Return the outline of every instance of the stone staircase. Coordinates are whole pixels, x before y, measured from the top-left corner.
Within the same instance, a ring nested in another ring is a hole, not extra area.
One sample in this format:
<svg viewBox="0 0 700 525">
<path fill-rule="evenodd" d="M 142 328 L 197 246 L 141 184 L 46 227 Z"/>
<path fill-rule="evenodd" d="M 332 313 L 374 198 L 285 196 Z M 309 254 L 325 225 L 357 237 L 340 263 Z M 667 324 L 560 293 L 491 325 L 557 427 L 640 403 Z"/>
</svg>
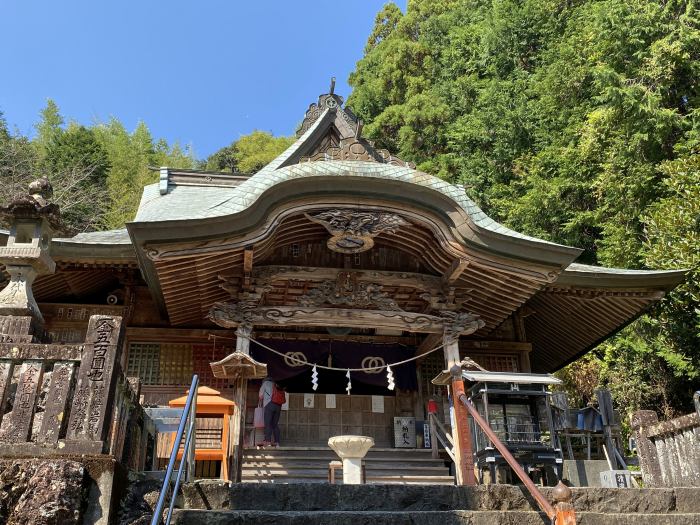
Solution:
<svg viewBox="0 0 700 525">
<path fill-rule="evenodd" d="M 330 461 L 339 461 L 338 457 L 329 447 L 279 447 L 260 449 L 246 449 L 243 456 L 242 473 L 242 483 L 325 483 L 328 479 L 328 466 Z M 412 449 L 394 449 L 372 448 L 365 458 L 367 484 L 441 484 L 454 485 L 454 478 L 449 474 L 449 469 L 441 459 L 432 459 L 430 450 Z M 336 483 L 342 483 L 342 469 L 337 469 L 336 474 Z"/>
<path fill-rule="evenodd" d="M 184 525 L 329 525 L 542 525 L 550 522 L 545 516 L 534 510 L 533 503 L 520 487 L 503 485 L 468 487 L 429 485 L 354 485 L 304 484 L 228 484 L 217 481 L 203 481 L 183 486 L 182 508 L 175 511 L 172 523 Z M 578 525 L 700 525 L 700 488 L 678 489 L 621 489 L 573 488 L 573 499 Z M 543 489 L 544 494 L 551 501 L 551 489 Z"/>
</svg>

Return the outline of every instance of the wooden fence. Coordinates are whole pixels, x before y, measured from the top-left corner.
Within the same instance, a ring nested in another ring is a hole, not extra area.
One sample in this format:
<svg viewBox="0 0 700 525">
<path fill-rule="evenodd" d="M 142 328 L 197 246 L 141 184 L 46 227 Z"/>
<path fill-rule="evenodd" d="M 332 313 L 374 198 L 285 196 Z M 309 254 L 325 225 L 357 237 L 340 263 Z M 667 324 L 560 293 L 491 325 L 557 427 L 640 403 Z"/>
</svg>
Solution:
<svg viewBox="0 0 700 525">
<path fill-rule="evenodd" d="M 85 343 L 81 345 L 49 344 L 34 343 L 27 334 L 28 320 L 20 317 L 0 319 L 3 332 L 0 347 L 0 456 L 40 456 L 70 454 L 109 454 L 130 468 L 141 469 L 145 462 L 145 453 L 149 430 L 138 400 L 140 386 L 137 380 L 127 380 L 120 367 L 119 360 L 121 348 L 121 317 L 96 315 L 90 317 Z"/>
<path fill-rule="evenodd" d="M 633 415 L 631 423 L 635 438 L 645 487 L 700 487 L 700 414 L 696 413 L 683 416 L 669 421 L 659 422 L 656 413 L 652 411 L 638 411 Z"/>
</svg>

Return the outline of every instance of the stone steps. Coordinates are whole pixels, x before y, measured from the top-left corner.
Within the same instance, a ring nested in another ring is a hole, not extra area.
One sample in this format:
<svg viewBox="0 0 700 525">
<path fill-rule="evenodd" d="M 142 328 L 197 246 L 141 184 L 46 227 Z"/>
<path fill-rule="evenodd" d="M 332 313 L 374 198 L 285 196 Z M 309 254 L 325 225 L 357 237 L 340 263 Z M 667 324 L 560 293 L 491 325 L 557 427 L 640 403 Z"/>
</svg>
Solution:
<svg viewBox="0 0 700 525">
<path fill-rule="evenodd" d="M 277 484 L 282 483 L 317 483 L 328 482 L 328 466 L 330 462 L 339 460 L 336 454 L 327 447 L 274 447 L 262 449 L 246 449 L 243 454 L 242 475 L 243 483 Z M 417 450 L 383 449 L 371 449 L 365 459 L 367 484 L 454 484 L 454 480 L 443 460 L 432 458 L 429 450 Z M 336 474 L 337 481 L 342 484 L 342 473 L 339 469 Z"/>
<path fill-rule="evenodd" d="M 183 486 L 180 509 L 176 511 L 173 523 L 187 525 L 253 524 L 268 525 L 434 525 L 543 525 L 550 521 L 536 509 L 523 487 L 502 485 L 467 487 L 432 485 L 375 485 L 283 484 L 271 485 L 229 484 L 219 481 L 201 481 Z M 578 525 L 700 525 L 700 488 L 674 489 L 623 489 L 573 488 L 572 492 Z M 551 501 L 551 488 L 545 488 L 544 495 Z"/>
<path fill-rule="evenodd" d="M 315 458 L 320 457 L 337 459 L 336 453 L 327 446 L 325 447 L 280 447 L 248 448 L 244 449 L 244 456 L 275 457 L 311 457 Z M 400 458 L 412 460 L 432 460 L 430 449 L 407 449 L 385 448 L 372 448 L 368 452 L 364 458 Z"/>
<path fill-rule="evenodd" d="M 319 463 L 313 462 L 276 462 L 244 462 L 242 466 L 243 470 L 251 472 L 258 471 L 278 473 L 283 473 L 289 470 L 319 470 Z M 367 462 L 366 467 L 367 475 L 371 472 L 376 473 L 384 472 L 389 473 L 393 471 L 402 471 L 406 470 L 406 466 L 402 464 L 381 462 Z M 411 472 L 430 474 L 443 475 L 446 469 L 444 466 L 410 466 Z M 325 468 L 320 468 L 325 474 L 327 471 L 327 462 Z"/>
<path fill-rule="evenodd" d="M 430 486 L 370 485 L 329 485 L 311 486 L 304 484 L 265 485 L 231 484 L 217 480 L 201 480 L 183 487 L 184 507 L 195 509 L 275 511 L 392 511 L 398 512 L 471 510 L 533 511 L 533 502 L 522 486 L 498 485 L 467 487 L 434 485 Z M 649 514 L 700 513 L 700 488 L 642 489 L 572 488 L 574 508 L 579 512 L 625 514 Z M 552 488 L 542 488 L 543 494 L 551 501 Z"/>
<path fill-rule="evenodd" d="M 186 525 L 325 525 L 400 525 L 464 525 L 543 525 L 549 522 L 545 515 L 532 511 L 415 511 L 411 512 L 399 511 L 267 511 L 256 511 L 250 510 L 230 511 L 176 510 L 171 523 Z M 577 525 L 700 525 L 700 514 L 681 513 L 673 514 L 634 514 L 581 512 L 577 514 Z"/>
<path fill-rule="evenodd" d="M 268 454 L 260 454 L 244 453 L 244 459 L 252 461 L 273 461 L 282 459 L 285 461 L 306 461 L 310 459 L 323 459 L 329 461 L 340 459 L 335 454 L 329 455 L 306 455 L 302 456 L 292 455 Z M 409 461 L 412 463 L 435 463 L 437 460 L 431 458 L 387 455 L 382 456 L 372 455 L 366 458 L 373 461 L 394 462 L 404 462 Z"/>
</svg>

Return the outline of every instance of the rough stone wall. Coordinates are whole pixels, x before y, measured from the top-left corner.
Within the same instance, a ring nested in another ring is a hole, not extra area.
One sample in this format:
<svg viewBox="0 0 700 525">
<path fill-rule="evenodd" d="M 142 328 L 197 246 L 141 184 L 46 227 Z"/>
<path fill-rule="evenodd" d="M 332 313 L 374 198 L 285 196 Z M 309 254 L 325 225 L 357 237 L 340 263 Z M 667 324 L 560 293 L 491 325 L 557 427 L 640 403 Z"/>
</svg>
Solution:
<svg viewBox="0 0 700 525">
<path fill-rule="evenodd" d="M 695 413 L 679 417 L 669 421 L 659 422 L 656 414 L 652 411 L 636 411 L 631 418 L 631 426 L 635 436 L 644 483 L 649 487 L 700 487 L 700 415 Z"/>
<path fill-rule="evenodd" d="M 81 511 L 83 504 L 83 492 L 85 473 L 84 466 L 75 461 L 55 459 L 31 460 L 0 460 L 0 522 L 9 525 L 78 525 L 81 521 Z"/>
<path fill-rule="evenodd" d="M 120 503 L 118 518 L 119 525 L 148 525 L 152 518 L 162 484 L 162 480 L 147 479 L 141 474 L 132 472 L 129 476 L 129 484 L 124 497 Z"/>
</svg>

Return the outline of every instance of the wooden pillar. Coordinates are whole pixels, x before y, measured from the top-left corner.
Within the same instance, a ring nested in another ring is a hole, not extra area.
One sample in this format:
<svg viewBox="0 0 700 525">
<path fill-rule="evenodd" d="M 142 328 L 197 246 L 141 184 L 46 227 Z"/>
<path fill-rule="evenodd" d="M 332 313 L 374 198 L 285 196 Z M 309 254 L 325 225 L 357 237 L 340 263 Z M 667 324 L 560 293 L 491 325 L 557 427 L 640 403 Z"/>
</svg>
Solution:
<svg viewBox="0 0 700 525">
<path fill-rule="evenodd" d="M 223 453 L 221 469 L 221 478 L 225 481 L 231 481 L 230 478 L 229 464 L 227 460 L 230 449 L 230 436 L 229 431 L 231 423 L 231 416 L 228 414 L 224 414 L 222 424 L 222 447 Z"/>
<path fill-rule="evenodd" d="M 237 378 L 234 382 L 234 390 L 235 414 L 233 420 L 232 431 L 231 435 L 233 444 L 232 465 L 228 473 L 233 482 L 241 482 L 242 463 L 245 434 L 245 424 L 248 380 L 243 378 Z M 252 331 L 252 325 L 245 323 L 240 323 L 236 331 L 236 351 L 249 355 L 250 338 Z"/>
<path fill-rule="evenodd" d="M 457 484 L 472 486 L 477 484 L 474 474 L 474 468 L 471 432 L 469 426 L 467 410 L 458 399 L 464 392 L 464 384 L 461 373 L 458 338 L 452 337 L 446 334 L 444 338 L 444 352 L 447 369 L 452 372 L 451 392 L 453 404 L 453 419 L 452 423 Z"/>
</svg>

